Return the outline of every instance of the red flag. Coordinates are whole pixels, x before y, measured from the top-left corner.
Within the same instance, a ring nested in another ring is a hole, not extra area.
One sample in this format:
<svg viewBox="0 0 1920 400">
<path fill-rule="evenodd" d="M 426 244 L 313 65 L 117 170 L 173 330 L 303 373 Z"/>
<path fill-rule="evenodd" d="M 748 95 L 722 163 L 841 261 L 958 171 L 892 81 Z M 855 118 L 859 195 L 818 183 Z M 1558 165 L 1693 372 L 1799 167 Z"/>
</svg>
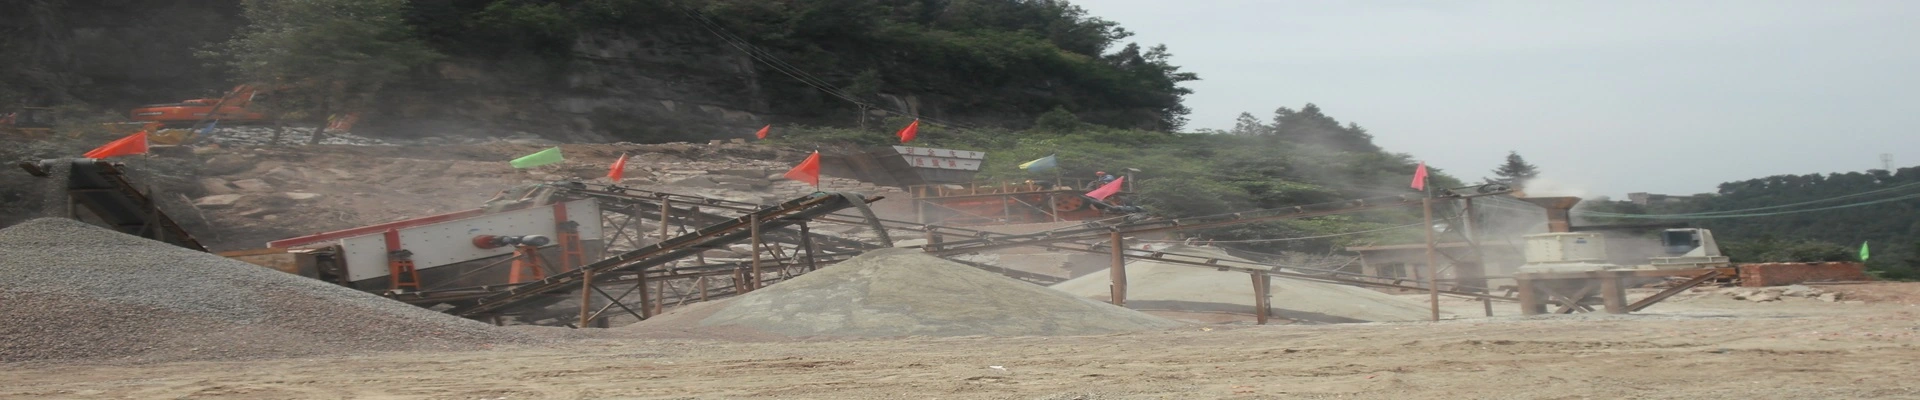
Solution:
<svg viewBox="0 0 1920 400">
<path fill-rule="evenodd" d="M 820 153 L 816 151 L 801 163 L 783 175 L 785 178 L 809 183 L 819 187 L 820 165 Z"/>
<path fill-rule="evenodd" d="M 143 130 L 127 137 L 111 142 L 85 153 L 84 158 L 101 159 L 118 156 L 142 154 L 148 152 L 148 132 Z"/>
<path fill-rule="evenodd" d="M 1417 190 L 1426 190 L 1426 182 L 1428 179 L 1428 171 L 1424 163 L 1425 162 L 1420 162 L 1414 174 L 1411 187 Z"/>
<path fill-rule="evenodd" d="M 756 137 L 763 140 L 767 138 L 769 132 L 772 125 L 767 125 L 756 132 Z"/>
<path fill-rule="evenodd" d="M 1091 197 L 1097 200 L 1104 201 L 1109 197 L 1120 191 L 1125 177 L 1119 177 L 1113 181 L 1102 186 L 1093 191 L 1087 193 L 1086 196 Z"/>
<path fill-rule="evenodd" d="M 607 177 L 615 184 L 619 183 L 623 178 L 624 169 L 626 168 L 627 159 L 627 155 L 623 153 L 611 167 Z"/>
<path fill-rule="evenodd" d="M 914 139 L 917 135 L 917 131 L 919 123 L 919 119 L 915 119 L 912 123 L 898 132 L 898 135 L 902 143 L 907 143 Z"/>
</svg>

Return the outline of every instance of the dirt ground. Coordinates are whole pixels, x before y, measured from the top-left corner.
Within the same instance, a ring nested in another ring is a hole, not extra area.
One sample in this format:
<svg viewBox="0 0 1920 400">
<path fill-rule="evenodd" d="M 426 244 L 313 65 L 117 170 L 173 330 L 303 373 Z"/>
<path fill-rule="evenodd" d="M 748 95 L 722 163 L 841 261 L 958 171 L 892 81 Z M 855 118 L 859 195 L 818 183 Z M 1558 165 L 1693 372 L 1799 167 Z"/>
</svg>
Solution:
<svg viewBox="0 0 1920 400">
<path fill-rule="evenodd" d="M 1542 319 L 1473 317 L 1434 323 L 1243 326 L 1192 326 L 1164 331 L 1101 336 L 997 338 L 978 337 L 748 342 L 645 338 L 613 330 L 558 346 L 451 353 L 399 353 L 364 356 L 239 362 L 138 365 L 0 365 L 0 398 L 220 398 L 243 399 L 360 398 L 428 399 L 773 398 L 1025 398 L 1060 399 L 1188 398 L 1533 399 L 1704 398 L 1775 399 L 1920 398 L 1914 363 L 1920 360 L 1920 309 L 1914 296 L 1891 296 L 1864 304 L 1830 303 L 1807 299 L 1755 304 L 1705 292 L 1676 298 L 1633 316 L 1583 315 Z M 1920 293 L 1920 284 L 1876 284 L 1826 288 L 1832 290 Z M 1449 313 L 1478 311 L 1478 302 L 1449 301 Z M 1495 304 L 1502 315 L 1515 311 L 1512 304 Z"/>
</svg>

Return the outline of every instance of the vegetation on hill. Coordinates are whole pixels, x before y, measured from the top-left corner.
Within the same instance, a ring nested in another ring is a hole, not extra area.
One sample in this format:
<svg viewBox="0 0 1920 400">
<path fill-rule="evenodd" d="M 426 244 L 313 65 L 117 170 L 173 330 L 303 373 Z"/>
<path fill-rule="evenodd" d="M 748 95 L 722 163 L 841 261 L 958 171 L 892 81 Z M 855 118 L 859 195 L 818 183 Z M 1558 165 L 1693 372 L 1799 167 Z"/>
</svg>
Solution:
<svg viewBox="0 0 1920 400">
<path fill-rule="evenodd" d="M 1720 184 L 1716 196 L 1643 206 L 1625 201 L 1596 203 L 1587 210 L 1628 214 L 1694 214 L 1682 220 L 1713 231 L 1724 252 L 1740 262 L 1856 260 L 1861 242 L 1872 244 L 1868 267 L 1888 278 L 1916 279 L 1920 270 L 1920 166 L 1889 171 L 1883 170 L 1827 174 L 1781 175 Z M 1804 213 L 1799 210 L 1829 209 Z M 1622 222 L 1627 218 L 1602 219 Z"/>
<path fill-rule="evenodd" d="M 925 124 L 913 145 L 989 152 L 989 157 L 980 177 L 987 180 L 1053 180 L 1057 173 L 1070 181 L 1092 177 L 1096 170 L 1122 175 L 1129 168 L 1137 169 L 1134 201 L 1160 216 L 1185 217 L 1294 206 L 1349 199 L 1415 193 L 1407 186 L 1416 166 L 1410 155 L 1380 151 L 1366 131 L 1355 124 L 1343 125 L 1310 103 L 1298 111 L 1281 107 L 1270 121 L 1249 121 L 1233 132 L 1173 133 L 1112 128 L 1083 122 L 1063 109 L 1041 115 L 1030 130 L 963 130 Z M 1386 228 L 1418 222 L 1418 210 L 1398 210 L 1243 226 L 1198 232 L 1200 237 L 1225 241 L 1317 236 Z M 863 129 L 805 127 L 776 129 L 775 142 L 804 147 L 846 145 L 862 147 L 896 144 L 892 132 L 909 121 L 899 118 L 882 127 Z M 1420 230 L 1406 229 L 1310 240 L 1241 243 L 1233 246 L 1260 251 L 1326 251 L 1332 246 L 1372 243 L 1401 243 L 1421 240 Z M 1019 169 L 1018 164 L 1050 155 L 1056 155 L 1061 170 L 1035 173 Z M 1459 187 L 1459 181 L 1434 169 L 1436 186 Z"/>
<path fill-rule="evenodd" d="M 662 32 L 683 33 L 717 43 L 728 52 L 751 52 L 758 87 L 769 100 L 765 111 L 785 121 L 832 126 L 866 126 L 887 113 L 924 113 L 1018 129 L 1040 113 L 1060 106 L 1075 111 L 1092 124 L 1135 129 L 1172 130 L 1181 127 L 1188 111 L 1180 102 L 1189 91 L 1178 84 L 1198 78 L 1171 64 L 1168 49 L 1121 42 L 1132 34 L 1063 0 L 838 0 L 816 1 L 715 0 L 566 0 L 546 2 L 515 0 L 305 0 L 298 6 L 250 0 L 246 3 L 252 24 L 238 44 L 258 42 L 263 33 L 284 33 L 283 23 L 262 21 L 263 11 L 311 7 L 358 10 L 351 17 L 325 12 L 305 13 L 306 34 L 278 35 L 288 47 L 327 50 L 356 47 L 364 57 L 344 60 L 352 67 L 415 65 L 435 52 L 452 57 L 483 60 L 527 81 L 551 83 L 592 55 L 579 54 L 576 44 L 587 39 L 627 35 L 644 38 L 661 36 Z M 337 75 L 344 69 L 273 68 L 273 72 L 287 80 Z M 248 46 L 231 46 L 230 57 L 243 60 L 286 53 Z M 370 84 L 346 85 L 376 90 L 387 68 L 377 68 Z M 312 60 L 304 66 L 326 66 L 336 60 Z M 263 63 L 235 63 L 243 71 Z M 316 52 L 318 58 L 334 57 L 341 52 Z M 624 140 L 647 141 L 658 139 L 628 135 Z M 412 48 L 417 41 L 429 45 L 432 51 Z M 404 20 L 408 27 L 382 25 Z M 332 30 L 353 25 L 369 29 Z"/>
</svg>

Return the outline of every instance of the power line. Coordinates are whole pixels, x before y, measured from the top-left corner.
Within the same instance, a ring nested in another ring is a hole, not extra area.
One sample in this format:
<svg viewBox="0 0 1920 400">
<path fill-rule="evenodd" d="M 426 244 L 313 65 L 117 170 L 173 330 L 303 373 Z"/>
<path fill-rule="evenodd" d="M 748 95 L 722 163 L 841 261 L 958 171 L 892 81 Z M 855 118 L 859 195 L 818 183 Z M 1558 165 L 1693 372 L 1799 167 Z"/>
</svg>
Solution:
<svg viewBox="0 0 1920 400">
<path fill-rule="evenodd" d="M 1664 214 L 1628 214 L 1585 211 L 1572 211 L 1571 214 L 1585 217 L 1631 219 L 1717 219 L 1759 217 L 1785 215 L 1850 208 L 1914 199 L 1920 199 L 1920 193 L 1910 194 L 1882 199 L 1824 207 L 1796 210 L 1758 213 L 1749 213 L 1745 211 L 1775 209 L 1787 206 L 1801 205 L 1892 190 L 1898 187 L 1836 197 L 1828 199 L 1777 206 L 1760 207 L 1738 210 L 1721 211 L 1708 213 Z M 1488 203 L 1481 203 L 1496 208 L 1512 210 L 1521 210 L 1516 208 Z M 1498 202 L 1507 202 L 1511 204 L 1520 204 L 1515 200 L 1493 197 Z M 1916 185 L 1910 184 L 1901 187 Z"/>
<path fill-rule="evenodd" d="M 1864 192 L 1855 192 L 1855 194 L 1843 194 L 1843 196 L 1832 196 L 1832 198 L 1820 198 L 1820 200 L 1809 200 L 1809 202 L 1795 202 L 1795 204 L 1780 204 L 1780 206 L 1764 206 L 1764 208 L 1743 208 L 1743 210 L 1726 210 L 1726 212 L 1669 213 L 1657 213 L 1657 215 L 1670 215 L 1670 217 L 1692 217 L 1692 215 L 1725 215 L 1729 213 L 1759 212 L 1759 210 L 1778 210 L 1778 208 L 1793 208 L 1793 206 L 1807 206 L 1807 204 L 1820 204 L 1820 202 L 1834 202 L 1834 200 L 1845 200 L 1845 198 L 1857 198 L 1857 196 L 1868 196 L 1868 194 L 1880 194 L 1880 192 L 1889 192 L 1903 188 L 1920 187 L 1920 183 L 1909 183 L 1898 187 L 1878 188 Z M 1598 212 L 1581 212 L 1587 215 L 1655 215 L 1655 213 L 1620 213 Z"/>
<path fill-rule="evenodd" d="M 1890 198 L 1833 206 L 1808 209 L 1762 213 L 1757 213 L 1722 215 L 1696 215 L 1674 214 L 1670 215 L 1652 214 L 1618 214 L 1594 215 L 1578 212 L 1574 214 L 1588 215 L 1605 218 L 1658 219 L 1716 219 L 1773 216 L 1832 210 L 1856 207 L 1913 199 L 1920 199 L 1920 194 L 1911 194 Z"/>
<path fill-rule="evenodd" d="M 1424 226 L 1424 222 L 1375 229 L 1313 236 L 1267 239 L 1229 240 L 1207 240 L 1206 243 L 1260 243 L 1293 241 L 1317 239 L 1355 235 L 1380 232 Z M 1138 240 L 1145 242 L 1172 243 L 1185 243 L 1187 240 Z M 1435 221 L 1450 221 L 1456 218 L 1446 218 Z"/>
</svg>

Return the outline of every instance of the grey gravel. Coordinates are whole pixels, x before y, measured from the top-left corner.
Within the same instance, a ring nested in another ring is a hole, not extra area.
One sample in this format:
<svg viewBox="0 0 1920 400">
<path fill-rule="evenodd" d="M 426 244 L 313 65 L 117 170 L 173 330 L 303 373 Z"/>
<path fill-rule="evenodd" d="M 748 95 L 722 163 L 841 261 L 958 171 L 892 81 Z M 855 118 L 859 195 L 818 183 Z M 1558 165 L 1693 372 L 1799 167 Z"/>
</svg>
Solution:
<svg viewBox="0 0 1920 400">
<path fill-rule="evenodd" d="M 790 336 L 888 337 L 893 336 L 1029 336 L 1092 335 L 1171 328 L 1181 324 L 1131 310 L 1033 285 L 926 254 L 916 249 L 877 249 L 848 260 L 732 299 L 698 323 L 703 326 L 741 328 Z M 677 323 L 671 318 L 644 321 L 640 325 Z"/>
<path fill-rule="evenodd" d="M 42 360 L 162 361 L 244 359 L 343 354 L 377 351 L 462 350 L 533 341 L 528 335 L 411 306 L 363 292 L 61 218 L 39 218 L 0 230 L 0 322 L 0 363 Z"/>
</svg>

